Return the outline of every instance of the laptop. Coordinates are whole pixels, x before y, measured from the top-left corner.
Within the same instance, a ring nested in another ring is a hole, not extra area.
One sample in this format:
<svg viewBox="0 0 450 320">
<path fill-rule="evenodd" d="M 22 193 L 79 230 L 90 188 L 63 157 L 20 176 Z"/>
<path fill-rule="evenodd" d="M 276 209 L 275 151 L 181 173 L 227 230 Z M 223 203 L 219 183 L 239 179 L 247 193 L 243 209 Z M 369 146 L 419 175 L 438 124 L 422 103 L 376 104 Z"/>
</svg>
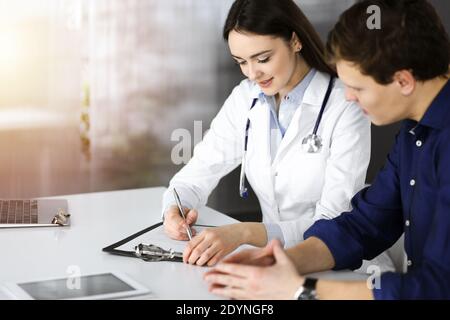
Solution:
<svg viewBox="0 0 450 320">
<path fill-rule="evenodd" d="M 0 199 L 0 228 L 40 227 L 57 226 L 66 226 L 70 225 L 70 215 L 68 212 L 68 204 L 66 199 L 30 199 L 20 200 Z"/>
</svg>

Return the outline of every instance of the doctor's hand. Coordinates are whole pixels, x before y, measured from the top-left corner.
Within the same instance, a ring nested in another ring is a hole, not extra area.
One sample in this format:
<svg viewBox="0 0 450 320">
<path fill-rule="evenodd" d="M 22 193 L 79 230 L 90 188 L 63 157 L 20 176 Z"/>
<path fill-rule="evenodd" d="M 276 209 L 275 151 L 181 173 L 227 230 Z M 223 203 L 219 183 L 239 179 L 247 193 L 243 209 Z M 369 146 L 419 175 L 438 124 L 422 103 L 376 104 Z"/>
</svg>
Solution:
<svg viewBox="0 0 450 320">
<path fill-rule="evenodd" d="M 272 249 L 275 263 L 270 266 L 256 266 L 226 262 L 221 263 L 211 270 L 205 273 L 204 278 L 208 283 L 210 292 L 224 297 L 236 299 L 256 299 L 260 300 L 291 299 L 294 297 L 296 291 L 304 283 L 304 278 L 298 274 L 295 265 L 286 254 L 278 240 L 273 240 L 267 246 L 269 252 Z"/>
<path fill-rule="evenodd" d="M 198 216 L 198 212 L 193 209 L 184 208 L 186 219 L 186 223 L 180 214 L 177 206 L 173 205 L 168 208 L 164 215 L 164 229 L 167 235 L 171 238 L 177 240 L 189 240 L 186 229 L 187 225 L 192 226 L 197 220 Z M 193 235 L 195 235 L 195 230 L 190 227 Z"/>
<path fill-rule="evenodd" d="M 183 254 L 183 261 L 186 263 L 200 265 L 206 265 L 211 266 L 217 263 L 222 258 L 244 243 L 243 234 L 242 229 L 246 227 L 241 222 L 236 224 L 226 225 L 225 226 L 210 228 L 202 231 L 187 244 Z"/>
</svg>

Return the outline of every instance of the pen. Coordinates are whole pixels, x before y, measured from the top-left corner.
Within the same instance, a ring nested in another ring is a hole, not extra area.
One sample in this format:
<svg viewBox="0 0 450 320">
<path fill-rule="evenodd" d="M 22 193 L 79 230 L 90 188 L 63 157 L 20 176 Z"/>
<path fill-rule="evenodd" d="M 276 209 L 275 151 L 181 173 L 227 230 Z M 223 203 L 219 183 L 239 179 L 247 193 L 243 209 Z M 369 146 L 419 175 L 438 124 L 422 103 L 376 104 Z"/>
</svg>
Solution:
<svg viewBox="0 0 450 320">
<path fill-rule="evenodd" d="M 182 217 L 186 223 L 187 224 L 186 219 L 183 208 L 182 207 L 180 199 L 177 192 L 175 188 L 173 188 L 173 194 L 177 205 L 179 210 Z M 192 233 L 190 229 L 189 225 L 187 225 L 186 229 L 189 239 L 190 240 L 192 240 Z"/>
</svg>

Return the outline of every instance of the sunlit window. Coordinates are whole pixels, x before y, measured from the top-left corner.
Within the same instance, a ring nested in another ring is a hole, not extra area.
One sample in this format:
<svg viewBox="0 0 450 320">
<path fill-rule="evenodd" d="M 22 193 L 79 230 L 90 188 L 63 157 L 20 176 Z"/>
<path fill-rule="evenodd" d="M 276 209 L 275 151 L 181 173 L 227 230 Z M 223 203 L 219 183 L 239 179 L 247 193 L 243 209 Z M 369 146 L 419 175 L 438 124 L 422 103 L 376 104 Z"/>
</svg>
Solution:
<svg viewBox="0 0 450 320">
<path fill-rule="evenodd" d="M 79 38 L 81 24 L 69 26 L 75 15 L 74 4 L 79 4 L 76 8 L 81 9 L 82 2 L 77 0 L 70 1 L 44 0 L 37 1 L 27 0 L 18 0 L 12 1 L 2 0 L 0 7 L 0 82 L 1 86 L 0 103 L 0 130 L 6 130 L 11 128 L 48 126 L 65 125 L 75 118 L 74 114 L 77 110 L 80 93 L 80 64 L 81 50 Z M 65 66 L 74 66 L 71 73 L 67 74 Z"/>
</svg>

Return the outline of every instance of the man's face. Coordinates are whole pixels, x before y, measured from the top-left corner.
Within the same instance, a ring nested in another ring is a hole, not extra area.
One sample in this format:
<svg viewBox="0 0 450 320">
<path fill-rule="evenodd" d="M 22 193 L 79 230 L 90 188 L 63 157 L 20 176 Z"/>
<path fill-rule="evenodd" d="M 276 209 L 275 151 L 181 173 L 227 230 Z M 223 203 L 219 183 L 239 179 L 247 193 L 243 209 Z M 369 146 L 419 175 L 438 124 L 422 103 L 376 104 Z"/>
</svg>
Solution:
<svg viewBox="0 0 450 320">
<path fill-rule="evenodd" d="M 400 87 L 395 81 L 387 85 L 380 85 L 370 76 L 363 75 L 356 64 L 341 59 L 336 65 L 339 77 L 345 85 L 346 89 L 346 100 L 357 102 L 365 113 L 369 116 L 372 122 L 376 125 L 387 125 L 408 118 L 408 114 L 409 110 L 406 97 L 401 94 Z"/>
</svg>

